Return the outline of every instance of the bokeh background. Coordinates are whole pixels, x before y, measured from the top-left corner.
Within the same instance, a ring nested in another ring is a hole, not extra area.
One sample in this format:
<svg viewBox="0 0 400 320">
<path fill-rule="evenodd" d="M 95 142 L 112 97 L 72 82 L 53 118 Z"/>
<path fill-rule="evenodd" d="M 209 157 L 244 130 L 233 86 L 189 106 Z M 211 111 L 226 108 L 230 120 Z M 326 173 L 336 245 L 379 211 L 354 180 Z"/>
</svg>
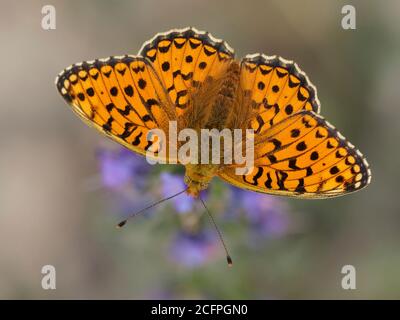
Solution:
<svg viewBox="0 0 400 320">
<path fill-rule="evenodd" d="M 200 1 L 177 0 L 161 1 L 2 1 L 0 10 L 0 299 L 102 298 L 159 299 L 189 298 L 280 299 L 315 298 L 319 299 L 400 298 L 400 266 L 399 145 L 400 1 L 321 1 L 316 0 Z M 173 167 L 152 167 L 140 158 L 127 152 L 83 124 L 67 107 L 54 86 L 54 79 L 58 72 L 72 63 L 112 55 L 135 54 L 144 42 L 159 32 L 191 25 L 224 39 L 235 49 L 237 58 L 253 52 L 276 54 L 296 61 L 317 86 L 323 114 L 368 157 L 373 175 L 372 184 L 366 189 L 352 195 L 334 199 L 309 201 L 257 195 L 236 190 L 215 180 L 205 198 L 223 233 L 234 259 L 234 267 L 228 270 L 222 248 L 202 207 L 183 196 L 157 207 L 118 231 L 113 226 L 125 215 L 182 187 L 181 171 Z M 41 267 L 48 264 L 54 265 L 57 273 L 57 289 L 44 291 L 41 286 Z M 357 30 L 341 29 L 341 8 L 346 4 L 355 5 L 357 15 Z M 341 268 L 348 264 L 355 266 L 357 273 L 357 290 L 343 290 Z M 56 30 L 46 31 L 41 28 L 42 6 L 52 4 L 56 9 Z"/>
</svg>

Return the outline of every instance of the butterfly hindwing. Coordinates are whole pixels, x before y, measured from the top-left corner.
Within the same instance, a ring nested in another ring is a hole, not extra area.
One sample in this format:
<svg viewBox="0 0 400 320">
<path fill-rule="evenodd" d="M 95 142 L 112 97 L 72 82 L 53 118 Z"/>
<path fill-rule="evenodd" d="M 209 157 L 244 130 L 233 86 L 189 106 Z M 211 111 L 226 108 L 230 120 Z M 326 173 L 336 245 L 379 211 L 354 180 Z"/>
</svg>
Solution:
<svg viewBox="0 0 400 320">
<path fill-rule="evenodd" d="M 206 77 L 218 78 L 225 72 L 234 56 L 234 52 L 225 41 L 216 39 L 206 32 L 199 31 L 193 28 L 184 28 L 158 34 L 152 39 L 145 43 L 139 53 L 141 56 L 145 57 L 151 61 L 155 69 L 160 76 L 161 80 L 169 94 L 171 101 L 175 103 L 177 115 L 181 115 L 187 107 L 191 88 L 198 86 L 208 78 Z"/>
<path fill-rule="evenodd" d="M 296 64 L 277 56 L 266 56 L 262 54 L 247 55 L 241 62 L 241 69 L 240 84 L 245 93 L 250 98 L 252 106 L 258 113 L 251 125 L 256 133 L 261 133 L 269 129 L 275 124 L 295 113 L 305 110 L 319 112 L 319 102 L 317 96 L 315 87 L 311 84 L 305 73 L 300 70 Z"/>
<path fill-rule="evenodd" d="M 79 63 L 71 66 L 60 73 L 56 80 L 56 86 L 63 97 L 84 122 L 94 127 L 114 140 L 134 151 L 144 155 L 151 146 L 155 152 L 153 144 L 147 140 L 147 134 L 150 129 L 168 126 L 168 121 L 174 119 L 174 108 L 157 75 L 150 63 L 142 57 L 124 56 Z"/>
<path fill-rule="evenodd" d="M 349 142 L 331 125 L 320 116 L 312 111 L 303 111 L 288 117 L 272 127 L 269 131 L 255 139 L 255 163 L 252 172 L 247 175 L 235 175 L 235 168 L 227 168 L 221 172 L 220 177 L 228 182 L 240 187 L 260 192 L 306 198 L 322 198 L 331 197 L 358 190 L 366 186 L 370 181 L 370 172 L 368 164 L 361 153 Z"/>
</svg>

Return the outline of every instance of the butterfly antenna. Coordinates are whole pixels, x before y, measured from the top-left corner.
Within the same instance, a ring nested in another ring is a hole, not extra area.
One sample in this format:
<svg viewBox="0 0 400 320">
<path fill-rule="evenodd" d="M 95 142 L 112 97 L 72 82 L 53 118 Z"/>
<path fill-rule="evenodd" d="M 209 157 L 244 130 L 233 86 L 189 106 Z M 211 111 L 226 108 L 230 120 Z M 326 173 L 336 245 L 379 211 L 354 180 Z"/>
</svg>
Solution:
<svg viewBox="0 0 400 320">
<path fill-rule="evenodd" d="M 223 238 L 222 234 L 215 221 L 210 211 L 201 197 L 200 195 L 199 198 L 205 209 L 208 215 L 218 234 L 221 242 L 224 248 L 226 255 L 227 262 L 229 267 L 233 266 L 233 262 L 226 245 Z"/>
<path fill-rule="evenodd" d="M 127 222 L 130 219 L 136 216 L 153 207 L 163 202 L 171 199 L 187 191 L 188 188 L 185 188 L 185 189 L 173 195 L 162 199 L 140 210 L 130 215 L 124 220 L 119 223 L 118 223 L 116 227 L 119 228 L 123 227 Z"/>
</svg>

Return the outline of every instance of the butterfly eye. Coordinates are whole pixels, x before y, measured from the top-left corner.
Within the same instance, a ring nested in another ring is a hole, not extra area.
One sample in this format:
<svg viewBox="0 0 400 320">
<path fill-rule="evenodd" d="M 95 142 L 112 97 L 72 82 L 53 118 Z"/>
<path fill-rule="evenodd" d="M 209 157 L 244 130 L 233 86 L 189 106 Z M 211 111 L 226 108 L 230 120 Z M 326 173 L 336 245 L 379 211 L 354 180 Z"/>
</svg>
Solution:
<svg viewBox="0 0 400 320">
<path fill-rule="evenodd" d="M 187 176 L 185 174 L 184 179 L 184 183 L 187 185 L 189 185 L 191 181 L 191 179 Z"/>
</svg>

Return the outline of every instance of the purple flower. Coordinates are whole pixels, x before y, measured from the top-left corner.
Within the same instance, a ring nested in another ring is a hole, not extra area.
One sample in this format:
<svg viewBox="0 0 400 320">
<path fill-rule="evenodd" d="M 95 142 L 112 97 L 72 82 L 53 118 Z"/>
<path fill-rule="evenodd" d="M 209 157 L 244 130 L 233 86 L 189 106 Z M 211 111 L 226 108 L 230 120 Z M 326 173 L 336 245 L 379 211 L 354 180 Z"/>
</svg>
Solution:
<svg viewBox="0 0 400 320">
<path fill-rule="evenodd" d="M 200 266 L 208 262 L 215 255 L 218 244 L 218 239 L 214 230 L 203 229 L 195 233 L 191 233 L 184 231 L 179 232 L 174 238 L 170 247 L 169 254 L 170 258 L 175 262 L 185 267 L 192 268 Z"/>
<path fill-rule="evenodd" d="M 244 212 L 246 218 L 249 222 L 252 229 L 254 231 L 259 235 L 269 237 L 278 237 L 284 235 L 288 231 L 290 223 L 288 208 L 285 202 L 281 199 L 275 196 L 268 195 L 249 191 L 242 190 L 237 188 L 232 188 L 232 200 L 233 204 L 230 215 L 238 216 L 238 211 Z"/>
<path fill-rule="evenodd" d="M 145 159 L 124 148 L 110 149 L 101 148 L 97 152 L 97 156 L 99 160 L 102 182 L 104 186 L 114 189 L 125 186 L 130 183 L 133 183 L 141 188 L 146 180 L 146 176 L 150 168 L 150 166 Z"/>
<path fill-rule="evenodd" d="M 144 295 L 144 298 L 147 300 L 171 300 L 176 299 L 175 294 L 173 291 L 166 288 L 160 287 L 161 288 L 156 288 L 148 292 Z"/>
</svg>

